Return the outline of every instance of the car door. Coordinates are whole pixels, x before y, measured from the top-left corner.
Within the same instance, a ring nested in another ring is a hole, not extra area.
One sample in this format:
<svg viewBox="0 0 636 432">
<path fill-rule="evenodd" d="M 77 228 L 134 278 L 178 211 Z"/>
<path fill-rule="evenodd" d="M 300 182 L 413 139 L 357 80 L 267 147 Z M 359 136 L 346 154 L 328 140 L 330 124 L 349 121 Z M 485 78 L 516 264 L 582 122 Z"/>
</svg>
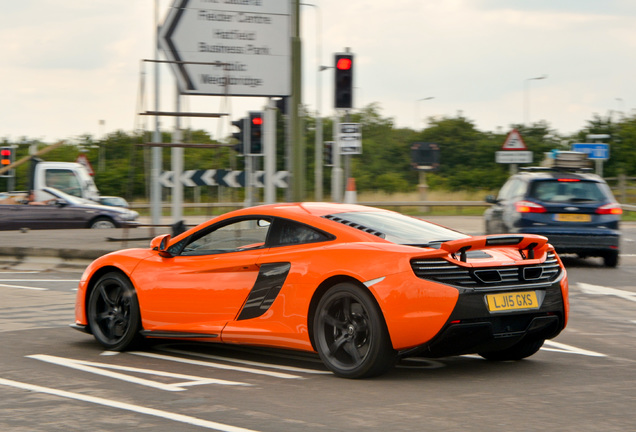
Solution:
<svg viewBox="0 0 636 432">
<path fill-rule="evenodd" d="M 521 216 L 517 209 L 517 202 L 522 201 L 526 194 L 528 187 L 528 182 L 522 178 L 515 178 L 511 186 L 506 192 L 506 195 L 502 203 L 503 209 L 501 220 L 502 223 L 500 232 L 505 233 L 516 232 L 515 230 L 518 225 L 518 222 Z"/>
<path fill-rule="evenodd" d="M 497 197 L 492 203 L 491 207 L 487 210 L 485 215 L 486 223 L 486 234 L 503 233 L 507 231 L 504 225 L 504 213 L 509 205 L 511 193 L 516 187 L 520 181 L 516 178 L 512 178 L 504 184 L 505 185 L 501 188 Z"/>
<path fill-rule="evenodd" d="M 258 259 L 263 253 L 270 225 L 270 219 L 259 217 L 249 217 L 220 222 L 195 233 L 168 249 L 174 256 L 167 258 L 158 255 L 139 264 L 133 275 L 134 282 L 137 287 L 143 325 L 146 330 L 154 330 L 218 334 L 226 323 L 236 317 L 255 283 L 259 273 Z"/>
</svg>

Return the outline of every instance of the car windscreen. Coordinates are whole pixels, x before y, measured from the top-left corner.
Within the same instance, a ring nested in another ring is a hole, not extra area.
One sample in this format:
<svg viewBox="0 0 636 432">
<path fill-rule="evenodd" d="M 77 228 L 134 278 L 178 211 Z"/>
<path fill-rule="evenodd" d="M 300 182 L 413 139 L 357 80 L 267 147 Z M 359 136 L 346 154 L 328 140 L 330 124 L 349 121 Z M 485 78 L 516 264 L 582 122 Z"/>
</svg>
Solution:
<svg viewBox="0 0 636 432">
<path fill-rule="evenodd" d="M 372 233 L 396 244 L 420 246 L 435 246 L 445 241 L 465 238 L 469 236 L 453 230 L 415 218 L 387 211 L 388 212 L 353 212 L 341 213 L 325 216 L 328 218 L 364 231 Z"/>
<path fill-rule="evenodd" d="M 608 196 L 607 187 L 603 183 L 573 179 L 551 179 L 532 182 L 530 189 L 529 187 L 528 197 L 540 201 L 557 203 L 588 202 L 606 202 L 611 200 Z"/>
</svg>

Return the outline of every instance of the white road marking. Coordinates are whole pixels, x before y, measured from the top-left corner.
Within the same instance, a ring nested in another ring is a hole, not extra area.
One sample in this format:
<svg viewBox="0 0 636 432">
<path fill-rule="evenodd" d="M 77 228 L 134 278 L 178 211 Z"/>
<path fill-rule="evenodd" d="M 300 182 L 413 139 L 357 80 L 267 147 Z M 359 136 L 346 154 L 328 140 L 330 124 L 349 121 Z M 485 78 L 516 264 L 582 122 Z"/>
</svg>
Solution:
<svg viewBox="0 0 636 432">
<path fill-rule="evenodd" d="M 14 285 L 4 284 L 0 284 L 0 287 L 11 288 L 21 289 L 34 290 L 45 291 L 49 289 L 47 288 L 34 287 L 28 286 Z"/>
<path fill-rule="evenodd" d="M 550 340 L 546 340 L 543 347 L 541 349 L 545 351 L 559 352 L 573 354 L 595 357 L 608 357 L 604 354 L 600 353 L 579 348 L 561 343 Z M 551 347 L 553 348 L 547 348 L 546 345 Z"/>
<path fill-rule="evenodd" d="M 212 384 L 238 386 L 250 386 L 250 384 L 233 381 L 206 378 L 202 377 L 138 368 L 106 364 L 65 358 L 46 355 L 31 355 L 26 357 L 42 361 L 67 367 L 136 384 L 159 389 L 166 391 L 184 391 L 186 386 Z M 184 382 L 168 384 L 141 378 L 121 373 L 109 371 L 103 369 L 111 369 L 141 374 L 145 374 L 184 380 Z"/>
<path fill-rule="evenodd" d="M 636 292 L 621 290 L 614 288 L 595 285 L 588 284 L 579 282 L 577 285 L 584 293 L 594 295 L 611 295 L 616 296 L 623 299 L 636 302 Z"/>
<path fill-rule="evenodd" d="M 43 393 L 66 398 L 124 410 L 162 418 L 173 421 L 192 425 L 223 432 L 258 432 L 254 430 L 242 428 L 202 419 L 170 412 L 112 400 L 98 397 L 90 396 L 24 383 L 6 379 L 0 378 L 0 385 L 31 391 L 39 393 Z"/>
<path fill-rule="evenodd" d="M 0 279 L 0 282 L 70 282 L 79 283 L 80 281 L 81 280 L 73 279 Z"/>
<path fill-rule="evenodd" d="M 253 361 L 236 359 L 225 357 L 199 353 L 190 352 L 188 351 L 162 347 L 161 350 L 167 352 L 178 354 L 204 358 L 208 359 L 217 360 L 247 365 L 265 368 L 283 370 L 291 372 L 310 374 L 327 375 L 331 375 L 333 372 L 288 366 L 279 365 Z"/>
<path fill-rule="evenodd" d="M 176 362 L 194 365 L 242 372 L 268 376 L 285 379 L 304 379 L 302 377 L 285 373 L 269 371 L 258 369 L 249 368 L 205 361 L 193 360 L 184 358 L 144 352 L 129 352 L 129 354 Z M 183 351 L 184 352 L 177 352 L 176 353 L 207 358 L 214 357 L 212 356 L 200 355 Z M 228 360 L 223 358 L 222 360 Z M 216 359 L 221 359 L 220 357 Z"/>
<path fill-rule="evenodd" d="M 0 271 L 0 274 L 4 275 L 7 274 L 35 274 L 42 273 L 39 271 L 12 271 L 6 270 L 4 271 Z"/>
</svg>

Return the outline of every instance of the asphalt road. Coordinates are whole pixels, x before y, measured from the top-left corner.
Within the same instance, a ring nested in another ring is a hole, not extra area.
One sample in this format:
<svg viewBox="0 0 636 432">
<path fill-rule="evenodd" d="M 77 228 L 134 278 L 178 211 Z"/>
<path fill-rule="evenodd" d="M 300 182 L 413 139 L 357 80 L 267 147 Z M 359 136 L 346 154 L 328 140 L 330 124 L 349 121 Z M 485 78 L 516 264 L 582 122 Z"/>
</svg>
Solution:
<svg viewBox="0 0 636 432">
<path fill-rule="evenodd" d="M 0 274 L 0 430 L 21 431 L 110 431 L 114 430 L 191 431 L 210 430 L 229 431 L 413 431 L 535 431 L 541 429 L 568 431 L 632 431 L 636 422 L 636 291 L 636 230 L 625 231 L 621 264 L 617 269 L 606 269 L 598 259 L 581 260 L 565 256 L 571 287 L 571 320 L 565 331 L 533 357 L 520 362 L 494 363 L 470 355 L 433 360 L 417 358 L 403 361 L 386 375 L 372 380 L 344 380 L 327 373 L 315 356 L 281 351 L 163 341 L 140 352 L 106 353 L 91 337 L 69 328 L 80 270 L 64 270 L 42 266 L 5 268 Z"/>
</svg>

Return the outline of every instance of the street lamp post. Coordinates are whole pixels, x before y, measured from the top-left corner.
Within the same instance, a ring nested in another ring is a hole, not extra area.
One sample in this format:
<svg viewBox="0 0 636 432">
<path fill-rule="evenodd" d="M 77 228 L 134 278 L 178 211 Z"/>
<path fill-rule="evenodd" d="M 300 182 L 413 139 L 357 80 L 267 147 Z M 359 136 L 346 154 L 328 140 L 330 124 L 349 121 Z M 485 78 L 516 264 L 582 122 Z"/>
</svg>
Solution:
<svg viewBox="0 0 636 432">
<path fill-rule="evenodd" d="M 415 128 L 416 130 L 418 125 L 419 119 L 419 102 L 424 101 L 431 100 L 435 98 L 433 97 L 424 97 L 426 98 L 422 98 L 415 101 Z"/>
<path fill-rule="evenodd" d="M 524 121 L 524 125 L 527 125 L 529 120 L 529 82 L 535 80 L 540 80 L 547 79 L 547 75 L 543 75 L 538 77 L 529 78 L 524 81 L 524 103 L 523 107 L 524 111 L 524 115 L 523 119 Z"/>
</svg>

